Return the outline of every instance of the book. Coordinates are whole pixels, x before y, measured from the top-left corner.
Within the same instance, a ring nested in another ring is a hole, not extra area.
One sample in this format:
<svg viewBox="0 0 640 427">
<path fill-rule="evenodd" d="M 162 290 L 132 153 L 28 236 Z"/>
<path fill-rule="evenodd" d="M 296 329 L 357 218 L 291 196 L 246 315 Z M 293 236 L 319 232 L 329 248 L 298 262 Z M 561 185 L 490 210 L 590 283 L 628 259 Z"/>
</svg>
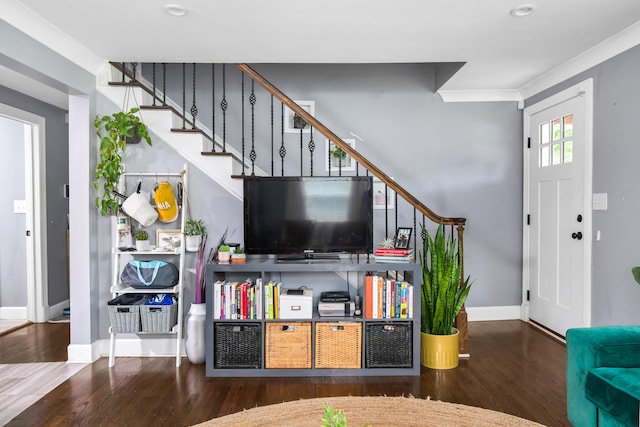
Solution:
<svg viewBox="0 0 640 427">
<path fill-rule="evenodd" d="M 373 298 L 373 276 L 368 274 L 365 278 L 365 294 L 364 298 L 365 306 L 365 319 L 372 319 Z"/>
<path fill-rule="evenodd" d="M 375 261 L 378 262 L 413 262 L 414 258 L 412 254 L 404 256 L 402 256 L 384 255 L 386 256 L 379 255 L 375 255 Z"/>
<path fill-rule="evenodd" d="M 375 255 L 390 256 L 405 256 L 413 253 L 413 249 L 379 248 L 378 247 L 375 251 Z"/>
</svg>

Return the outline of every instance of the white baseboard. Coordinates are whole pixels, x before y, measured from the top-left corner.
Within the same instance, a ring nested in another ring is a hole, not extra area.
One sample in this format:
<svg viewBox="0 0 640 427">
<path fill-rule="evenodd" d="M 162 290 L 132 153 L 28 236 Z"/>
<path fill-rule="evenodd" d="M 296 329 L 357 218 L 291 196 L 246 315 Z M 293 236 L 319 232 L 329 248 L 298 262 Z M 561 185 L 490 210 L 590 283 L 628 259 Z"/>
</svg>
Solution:
<svg viewBox="0 0 640 427">
<path fill-rule="evenodd" d="M 116 338 L 115 357 L 176 357 L 175 338 Z M 468 321 L 483 321 L 518 320 L 521 316 L 521 306 L 496 306 L 494 307 L 467 307 Z M 109 356 L 110 338 L 97 340 L 92 345 L 69 345 L 68 350 L 68 362 L 79 363 L 91 363 L 100 358 Z M 181 348 L 181 355 L 186 356 L 183 342 Z"/>
<path fill-rule="evenodd" d="M 64 309 L 70 307 L 70 303 L 68 299 L 59 303 L 49 307 L 49 319 L 52 319 L 62 315 Z"/>
<path fill-rule="evenodd" d="M 469 322 L 476 321 L 487 321 L 510 320 L 519 320 L 521 317 L 521 308 L 518 304 L 517 306 L 505 306 L 483 307 L 466 307 L 467 314 Z"/>
<path fill-rule="evenodd" d="M 101 358 L 99 341 L 97 341 L 92 344 L 82 345 L 84 344 L 72 344 L 67 347 L 68 359 L 67 361 L 70 363 L 92 363 Z"/>
<path fill-rule="evenodd" d="M 143 338 L 116 338 L 115 353 L 115 357 L 175 357 L 176 353 L 176 345 L 175 338 L 151 338 L 145 337 Z M 109 356 L 110 339 L 103 339 L 99 341 L 100 349 L 100 354 L 104 357 Z M 181 355 L 186 356 L 183 341 L 181 344 Z"/>
<path fill-rule="evenodd" d="M 27 319 L 27 306 L 23 307 L 0 307 L 0 319 L 7 320 L 18 320 Z"/>
</svg>

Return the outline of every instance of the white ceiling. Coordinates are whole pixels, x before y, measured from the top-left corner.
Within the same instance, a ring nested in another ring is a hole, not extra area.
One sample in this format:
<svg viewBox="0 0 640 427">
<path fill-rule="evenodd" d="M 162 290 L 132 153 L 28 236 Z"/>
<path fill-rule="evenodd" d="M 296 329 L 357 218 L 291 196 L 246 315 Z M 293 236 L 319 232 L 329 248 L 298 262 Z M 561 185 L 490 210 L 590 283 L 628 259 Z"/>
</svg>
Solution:
<svg viewBox="0 0 640 427">
<path fill-rule="evenodd" d="M 444 85 L 443 91 L 519 91 L 562 66 L 581 57 L 640 25 L 640 0 L 534 0 L 535 12 L 528 16 L 515 17 L 509 12 L 526 1 L 517 0 L 159 0 L 132 1 L 128 0 L 91 1 L 85 0 L 1 0 L 13 8 L 10 20 L 0 8 L 0 17 L 28 33 L 41 37 L 44 43 L 55 49 L 43 28 L 63 33 L 60 40 L 71 38 L 100 58 L 114 61 L 168 62 L 322 63 L 465 62 L 465 66 Z M 176 17 L 164 12 L 164 6 L 171 1 L 188 9 L 186 16 Z M 19 20 L 15 12 L 20 7 Z"/>
</svg>

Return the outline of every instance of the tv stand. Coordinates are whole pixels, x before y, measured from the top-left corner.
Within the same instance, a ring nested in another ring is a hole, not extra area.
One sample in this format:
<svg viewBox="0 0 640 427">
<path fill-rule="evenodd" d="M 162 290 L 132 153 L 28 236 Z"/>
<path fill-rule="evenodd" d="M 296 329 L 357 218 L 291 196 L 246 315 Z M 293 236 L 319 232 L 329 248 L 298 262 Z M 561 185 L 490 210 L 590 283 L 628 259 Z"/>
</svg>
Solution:
<svg viewBox="0 0 640 427">
<path fill-rule="evenodd" d="M 340 258 L 338 263 L 309 261 L 299 256 L 303 262 L 281 262 L 273 258 L 247 259 L 246 264 L 208 264 L 206 271 L 206 375 L 210 377 L 270 377 L 385 376 L 420 375 L 420 292 L 422 276 L 421 265 L 413 263 L 371 263 Z M 298 319 L 266 319 L 262 313 L 251 319 L 217 319 L 214 314 L 217 307 L 214 286 L 217 281 L 232 283 L 248 279 L 265 284 L 271 281 L 281 282 L 283 288 L 298 288 L 301 284 L 313 289 L 312 316 Z M 350 297 L 360 296 L 366 308 L 366 276 L 376 274 L 391 279 L 402 273 L 403 279 L 413 284 L 413 316 L 409 318 L 369 318 L 362 315 L 338 317 L 320 317 L 317 308 L 322 292 L 342 289 L 345 284 L 341 274 L 352 276 L 353 282 L 348 282 Z M 350 334 L 361 331 L 360 337 L 351 334 L 349 341 L 341 343 L 325 336 L 326 331 L 346 331 Z M 287 350 L 274 350 L 290 343 L 281 335 L 295 332 L 296 345 Z M 343 363 L 353 353 L 360 355 L 358 364 Z M 330 353 L 332 361 L 327 365 L 323 357 Z"/>
</svg>

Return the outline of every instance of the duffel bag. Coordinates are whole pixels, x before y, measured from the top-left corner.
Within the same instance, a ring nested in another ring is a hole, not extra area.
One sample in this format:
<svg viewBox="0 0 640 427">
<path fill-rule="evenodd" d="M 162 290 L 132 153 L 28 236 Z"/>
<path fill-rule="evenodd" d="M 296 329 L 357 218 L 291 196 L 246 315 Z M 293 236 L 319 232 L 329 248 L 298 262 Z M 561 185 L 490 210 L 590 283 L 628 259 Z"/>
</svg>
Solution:
<svg viewBox="0 0 640 427">
<path fill-rule="evenodd" d="M 142 261 L 140 260 L 131 260 L 125 266 L 121 275 L 121 283 L 125 284 L 137 289 L 148 289 L 173 287 L 178 283 L 179 277 L 179 272 L 177 267 L 172 263 L 159 260 Z"/>
</svg>

